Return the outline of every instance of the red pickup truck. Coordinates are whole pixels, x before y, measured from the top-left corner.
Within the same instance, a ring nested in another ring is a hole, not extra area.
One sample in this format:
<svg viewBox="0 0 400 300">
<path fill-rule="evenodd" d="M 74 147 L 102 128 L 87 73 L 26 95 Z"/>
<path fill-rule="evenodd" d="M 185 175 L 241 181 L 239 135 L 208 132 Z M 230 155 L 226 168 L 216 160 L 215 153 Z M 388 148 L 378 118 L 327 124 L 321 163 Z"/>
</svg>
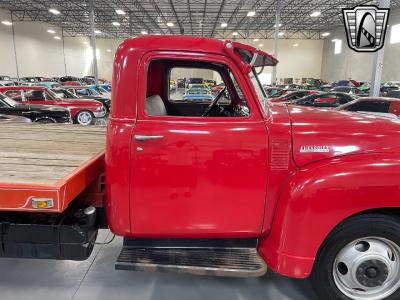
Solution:
<svg viewBox="0 0 400 300">
<path fill-rule="evenodd" d="M 296 278 L 310 277 L 314 287 L 321 299 L 400 299 L 400 156 L 400 124 L 396 121 L 375 116 L 269 103 L 258 78 L 258 72 L 265 67 L 276 65 L 277 61 L 265 52 L 236 42 L 181 36 L 147 36 L 127 39 L 118 48 L 114 64 L 111 117 L 108 125 L 105 158 L 102 151 L 101 132 L 74 132 L 73 126 L 68 129 L 47 128 L 48 134 L 43 136 L 40 127 L 29 127 L 41 138 L 25 151 L 12 145 L 9 149 L 18 149 L 20 158 L 41 149 L 60 161 L 56 164 L 41 160 L 40 172 L 35 173 L 36 165 L 28 170 L 10 153 L 10 164 L 15 166 L 4 171 L 0 168 L 0 231 L 1 239 L 0 256 L 27 257 L 82 260 L 89 256 L 94 244 L 98 227 L 108 226 L 113 233 L 124 237 L 124 244 L 116 263 L 117 270 L 174 271 L 206 275 L 251 277 L 264 275 L 268 267 L 279 274 Z M 181 95 L 169 90 L 170 79 L 186 77 L 185 69 L 193 75 L 225 82 L 225 86 L 210 103 L 183 101 Z M 70 146 L 65 154 L 62 145 L 53 151 L 44 137 Z M 81 140 L 86 142 L 86 147 L 79 147 Z M 105 188 L 105 203 L 101 195 Z M 58 169 L 55 165 L 70 166 Z M 1 141 L 4 130 L 0 130 Z"/>
<path fill-rule="evenodd" d="M 5 94 L 14 100 L 17 101 L 28 104 L 40 104 L 61 106 L 69 108 L 73 122 L 83 125 L 89 125 L 93 123 L 94 118 L 101 118 L 105 116 L 107 111 L 101 102 L 90 99 L 82 99 L 78 98 L 74 99 L 61 99 L 57 97 L 57 95 L 48 88 L 43 86 L 8 86 L 4 87 L 0 87 L 0 92 Z"/>
</svg>

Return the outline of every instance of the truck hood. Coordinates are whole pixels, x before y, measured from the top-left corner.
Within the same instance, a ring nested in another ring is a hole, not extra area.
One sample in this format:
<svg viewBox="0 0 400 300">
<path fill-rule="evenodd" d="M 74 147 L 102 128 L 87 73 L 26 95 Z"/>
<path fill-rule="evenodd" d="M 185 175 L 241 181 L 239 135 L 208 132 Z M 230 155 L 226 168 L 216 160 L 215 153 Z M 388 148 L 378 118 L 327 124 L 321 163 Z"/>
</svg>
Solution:
<svg viewBox="0 0 400 300">
<path fill-rule="evenodd" d="M 288 105 L 288 109 L 290 117 L 292 129 L 293 147 L 293 157 L 296 165 L 301 166 L 320 160 L 346 155 L 389 152 L 400 153 L 400 121 L 380 116 L 351 112 L 340 111 L 294 106 Z"/>
</svg>

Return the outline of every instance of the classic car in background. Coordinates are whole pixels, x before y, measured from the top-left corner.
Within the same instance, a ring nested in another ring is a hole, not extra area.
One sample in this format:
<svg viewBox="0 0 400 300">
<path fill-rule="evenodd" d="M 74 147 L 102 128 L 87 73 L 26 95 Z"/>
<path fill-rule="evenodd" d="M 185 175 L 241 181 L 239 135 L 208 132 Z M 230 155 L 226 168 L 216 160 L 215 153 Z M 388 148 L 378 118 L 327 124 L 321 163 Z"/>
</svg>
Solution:
<svg viewBox="0 0 400 300">
<path fill-rule="evenodd" d="M 334 108 L 347 103 L 354 100 L 356 96 L 348 94 L 339 92 L 328 92 L 326 93 L 320 93 L 307 96 L 291 102 L 293 104 L 298 105 L 328 108 Z"/>
<path fill-rule="evenodd" d="M 105 94 L 101 94 L 90 86 L 64 86 L 52 89 L 53 93 L 54 91 L 58 97 L 65 99 L 93 99 L 98 101 L 102 103 L 108 112 L 110 112 L 111 102 L 111 95 Z"/>
<path fill-rule="evenodd" d="M 333 90 L 330 91 L 337 92 L 352 94 L 362 97 L 363 96 L 368 96 L 368 92 L 362 90 L 357 87 L 349 86 L 337 86 L 331 89 Z"/>
<path fill-rule="evenodd" d="M 4 94 L 0 94 L 0 114 L 12 115 L 21 117 L 28 118 L 33 122 L 40 123 L 72 123 L 71 117 L 69 109 L 57 106 L 43 105 L 26 104 L 22 104 L 8 97 Z"/>
<path fill-rule="evenodd" d="M 216 94 L 218 93 L 225 88 L 225 83 L 221 82 L 223 83 L 220 83 L 211 88 L 211 92 L 212 94 Z"/>
<path fill-rule="evenodd" d="M 337 108 L 339 110 L 351 111 L 356 112 L 371 112 L 383 114 L 390 114 L 400 118 L 400 99 L 395 98 L 379 97 L 363 97 L 352 101 Z"/>
<path fill-rule="evenodd" d="M 273 102 L 291 102 L 307 96 L 310 95 L 318 93 L 318 91 L 312 90 L 300 90 L 296 91 L 291 91 L 278 97 L 272 97 L 271 100 Z"/>
<path fill-rule="evenodd" d="M 182 99 L 186 101 L 188 101 L 211 102 L 214 98 L 211 94 L 209 89 L 206 87 L 207 88 L 201 87 L 204 85 L 193 85 L 194 87 L 186 91 L 186 93 L 183 97 Z"/>
<path fill-rule="evenodd" d="M 63 85 L 81 85 L 79 78 L 72 76 L 64 76 L 59 78 L 59 82 Z"/>
<path fill-rule="evenodd" d="M 64 99 L 58 98 L 56 94 L 46 87 L 36 86 L 28 87 L 30 86 L 19 86 L 17 87 L 0 87 L 0 92 L 5 94 L 16 101 L 20 101 L 23 104 L 39 104 L 60 106 L 69 108 L 71 115 L 73 121 L 82 125 L 89 125 L 93 123 L 94 118 L 103 118 L 106 114 L 106 110 L 102 104 L 96 100 L 84 99 Z"/>
<path fill-rule="evenodd" d="M 203 80 L 203 84 L 208 85 L 206 86 L 211 87 L 216 86 L 216 82 L 215 80 L 205 79 Z"/>
<path fill-rule="evenodd" d="M 0 114 L 0 123 L 28 123 L 32 122 L 31 119 L 25 117 L 19 116 L 10 115 Z"/>
</svg>

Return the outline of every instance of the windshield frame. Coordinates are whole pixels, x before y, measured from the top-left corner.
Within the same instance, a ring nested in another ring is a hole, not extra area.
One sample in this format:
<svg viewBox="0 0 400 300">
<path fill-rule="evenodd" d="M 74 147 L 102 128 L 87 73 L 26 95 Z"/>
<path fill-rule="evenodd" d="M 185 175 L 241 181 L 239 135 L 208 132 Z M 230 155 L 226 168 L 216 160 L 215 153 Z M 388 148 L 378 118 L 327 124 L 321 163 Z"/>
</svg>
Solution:
<svg viewBox="0 0 400 300">
<path fill-rule="evenodd" d="M 256 67 L 252 67 L 249 76 L 250 81 L 253 86 L 254 89 L 258 100 L 264 110 L 266 109 L 266 105 L 270 100 L 261 83 L 259 79 L 258 74 L 256 70 Z M 260 100 L 260 92 L 261 90 L 262 97 Z"/>
</svg>

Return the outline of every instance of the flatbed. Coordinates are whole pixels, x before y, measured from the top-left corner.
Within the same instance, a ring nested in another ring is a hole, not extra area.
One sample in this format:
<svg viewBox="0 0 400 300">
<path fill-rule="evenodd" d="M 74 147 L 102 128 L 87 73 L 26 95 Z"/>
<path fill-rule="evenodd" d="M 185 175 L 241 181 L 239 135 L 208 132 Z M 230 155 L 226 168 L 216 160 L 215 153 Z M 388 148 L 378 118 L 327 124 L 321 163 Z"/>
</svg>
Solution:
<svg viewBox="0 0 400 300">
<path fill-rule="evenodd" d="M 48 124 L 44 125 L 34 124 L 19 124 L 5 123 L 0 125 L 0 210 L 25 211 L 40 211 L 40 209 L 34 209 L 30 200 L 34 198 L 46 198 L 54 200 L 54 206 L 44 210 L 48 212 L 62 212 L 67 208 L 68 204 L 104 173 L 104 156 L 106 127 L 95 126 L 85 127 L 78 125 L 66 125 Z"/>
</svg>

